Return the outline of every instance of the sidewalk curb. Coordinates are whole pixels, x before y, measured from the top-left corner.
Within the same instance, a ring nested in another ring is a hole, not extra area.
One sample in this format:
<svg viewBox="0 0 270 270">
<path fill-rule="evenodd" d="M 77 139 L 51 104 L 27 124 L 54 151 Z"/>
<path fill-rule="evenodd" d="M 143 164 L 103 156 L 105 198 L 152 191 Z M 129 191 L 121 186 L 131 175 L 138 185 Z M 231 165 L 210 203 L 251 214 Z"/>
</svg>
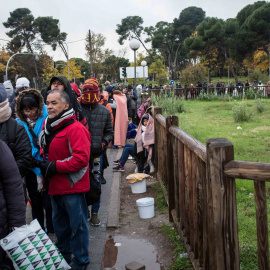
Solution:
<svg viewBox="0 0 270 270">
<path fill-rule="evenodd" d="M 120 201 L 120 188 L 121 176 L 121 172 L 113 172 L 113 176 L 112 181 L 110 196 L 110 203 L 108 207 L 108 213 L 107 224 L 107 228 L 117 228 L 119 224 Z M 119 159 L 122 153 L 122 150 L 124 149 L 118 149 L 117 156 L 116 154 L 116 159 Z"/>
</svg>

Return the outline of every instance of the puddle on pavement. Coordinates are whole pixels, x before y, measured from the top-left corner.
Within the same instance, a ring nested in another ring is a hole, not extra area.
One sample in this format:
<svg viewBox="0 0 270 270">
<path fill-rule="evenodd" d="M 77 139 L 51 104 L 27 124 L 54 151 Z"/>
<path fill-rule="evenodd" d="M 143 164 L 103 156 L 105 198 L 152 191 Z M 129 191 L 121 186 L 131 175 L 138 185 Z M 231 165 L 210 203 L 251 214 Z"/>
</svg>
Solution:
<svg viewBox="0 0 270 270">
<path fill-rule="evenodd" d="M 144 265 L 145 265 L 146 269 L 156 270 L 160 270 L 162 269 L 160 265 L 157 260 L 158 259 L 158 255 L 154 246 L 149 242 L 144 239 L 134 239 L 121 235 L 116 235 L 113 239 L 110 235 L 106 241 L 104 253 L 104 258 L 103 262 L 104 264 L 104 268 L 108 268 L 113 267 L 113 269 L 121 270 L 125 270 L 125 265 L 133 261 L 135 261 Z"/>
</svg>

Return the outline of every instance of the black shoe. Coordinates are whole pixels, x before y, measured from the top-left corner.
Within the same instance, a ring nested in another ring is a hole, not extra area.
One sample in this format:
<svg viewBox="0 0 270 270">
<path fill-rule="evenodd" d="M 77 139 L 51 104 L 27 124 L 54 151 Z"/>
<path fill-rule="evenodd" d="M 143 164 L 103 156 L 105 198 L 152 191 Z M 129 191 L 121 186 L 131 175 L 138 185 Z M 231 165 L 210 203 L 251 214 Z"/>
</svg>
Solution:
<svg viewBox="0 0 270 270">
<path fill-rule="evenodd" d="M 115 165 L 119 165 L 120 163 L 120 159 L 119 159 L 115 161 L 113 161 L 114 166 Z"/>
<path fill-rule="evenodd" d="M 103 176 L 101 179 L 101 184 L 106 184 L 107 180 L 106 182 L 106 178 L 105 180 Z"/>
<path fill-rule="evenodd" d="M 114 170 L 112 171 L 124 172 L 125 171 L 124 166 L 123 168 L 120 164 L 112 169 Z"/>
</svg>

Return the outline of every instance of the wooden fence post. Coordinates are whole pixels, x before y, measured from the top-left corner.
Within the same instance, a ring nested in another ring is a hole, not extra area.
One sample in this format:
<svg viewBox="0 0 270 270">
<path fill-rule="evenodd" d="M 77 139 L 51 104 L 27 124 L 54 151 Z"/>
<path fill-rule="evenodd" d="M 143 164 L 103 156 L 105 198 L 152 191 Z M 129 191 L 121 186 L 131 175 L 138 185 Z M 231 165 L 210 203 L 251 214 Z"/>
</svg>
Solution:
<svg viewBox="0 0 270 270">
<path fill-rule="evenodd" d="M 220 138 L 208 139 L 206 144 L 207 162 L 207 184 L 206 182 L 207 190 L 207 228 L 208 239 L 204 239 L 204 242 L 208 240 L 209 250 L 209 256 L 208 261 L 209 269 L 215 269 L 224 270 L 228 269 L 235 270 L 239 270 L 240 266 L 239 261 L 239 250 L 237 226 L 236 195 L 235 179 L 233 178 L 226 177 L 223 172 L 225 164 L 234 159 L 234 152 L 232 143 L 226 139 Z"/>
<path fill-rule="evenodd" d="M 155 159 L 155 165 L 154 163 L 156 174 L 158 171 L 158 165 L 159 167 L 158 160 L 158 140 L 157 142 L 158 136 L 158 128 L 159 124 L 157 123 L 156 116 L 157 114 L 161 114 L 162 116 L 162 108 L 160 107 L 154 107 L 153 110 L 154 127 L 155 129 L 155 144 L 154 148 L 155 152 L 154 151 Z"/>
<path fill-rule="evenodd" d="M 170 134 L 169 129 L 172 126 L 177 126 L 178 128 L 178 117 L 176 116 L 172 116 L 172 115 L 166 117 L 166 127 L 167 147 L 167 156 L 166 165 L 167 163 L 166 170 L 166 175 L 168 186 L 168 193 L 169 213 L 169 221 L 173 223 L 172 210 L 175 209 L 175 196 L 174 177 L 174 169 L 178 170 L 178 168 L 174 168 L 173 155 L 173 136 Z"/>
</svg>

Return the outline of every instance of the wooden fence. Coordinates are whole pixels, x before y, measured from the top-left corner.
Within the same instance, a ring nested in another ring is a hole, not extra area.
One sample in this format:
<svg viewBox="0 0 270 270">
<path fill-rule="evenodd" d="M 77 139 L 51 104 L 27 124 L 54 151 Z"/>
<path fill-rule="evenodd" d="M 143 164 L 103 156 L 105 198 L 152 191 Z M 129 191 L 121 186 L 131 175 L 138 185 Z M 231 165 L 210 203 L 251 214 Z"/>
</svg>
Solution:
<svg viewBox="0 0 270 270">
<path fill-rule="evenodd" d="M 213 87 L 209 86 L 204 88 L 200 87 L 194 87 L 176 88 L 175 87 L 174 92 L 176 96 L 181 97 L 187 100 L 195 98 L 199 96 L 202 91 L 205 93 L 210 94 L 210 93 L 218 95 L 222 95 L 227 94 L 231 96 L 238 96 L 245 93 L 250 89 L 252 89 L 257 92 L 260 92 L 261 96 L 265 97 L 269 97 L 270 95 L 270 89 L 268 90 L 269 86 L 260 86 L 252 87 L 254 86 L 246 87 L 238 87 L 234 86 L 230 87 Z M 155 89 L 149 89 L 149 96 L 153 93 L 159 96 L 161 92 L 171 91 L 171 89 L 167 90 Z"/>
<path fill-rule="evenodd" d="M 155 121 L 155 165 L 158 179 L 166 186 L 170 221 L 174 222 L 178 232 L 185 245 L 187 251 L 195 269 L 210 269 L 217 270 L 240 269 L 237 221 L 236 189 L 235 178 L 254 180 L 257 230 L 258 256 L 259 269 L 264 270 L 269 269 L 268 229 L 267 222 L 267 211 L 265 181 L 270 181 L 270 164 L 251 162 L 235 161 L 233 144 L 224 138 L 208 139 L 205 145 L 182 130 L 178 128 L 178 118 L 174 116 L 163 117 L 161 107 L 152 108 L 152 114 Z"/>
</svg>

